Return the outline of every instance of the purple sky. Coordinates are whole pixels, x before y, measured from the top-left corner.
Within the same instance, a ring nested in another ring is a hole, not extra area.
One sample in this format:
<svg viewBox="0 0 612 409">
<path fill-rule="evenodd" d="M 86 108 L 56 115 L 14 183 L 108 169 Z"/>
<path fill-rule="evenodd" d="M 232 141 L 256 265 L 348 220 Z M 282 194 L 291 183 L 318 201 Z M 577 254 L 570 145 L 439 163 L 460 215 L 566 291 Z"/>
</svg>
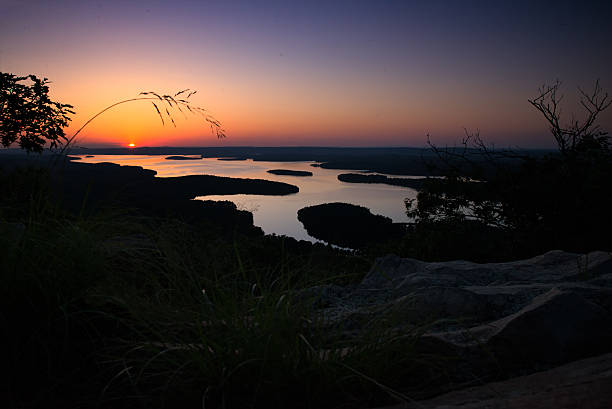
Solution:
<svg viewBox="0 0 612 409">
<path fill-rule="evenodd" d="M 577 85 L 589 89 L 598 77 L 605 89 L 612 90 L 610 45 L 612 6 L 603 2 L 535 1 L 524 2 L 462 1 L 397 2 L 327 1 L 290 2 L 234 1 L 213 2 L 195 1 L 150 2 L 98 1 L 31 1 L 0 0 L 0 70 L 17 74 L 32 73 L 52 79 L 53 97 L 77 107 L 71 132 L 97 111 L 116 100 L 133 97 L 143 90 L 158 90 L 167 94 L 186 87 L 199 90 L 196 103 L 208 107 L 224 125 L 229 137 L 219 143 L 195 119 L 182 119 L 176 128 L 162 127 L 148 104 L 125 106 L 92 123 L 85 134 L 85 143 L 168 145 L 276 145 L 423 146 L 427 132 L 439 143 L 453 143 L 466 129 L 480 129 L 482 137 L 501 146 L 553 147 L 544 122 L 527 102 L 543 83 L 562 79 L 568 117 L 573 110 L 580 116 L 574 97 Z M 612 112 L 607 112 L 601 122 L 605 129 L 612 129 Z"/>
</svg>

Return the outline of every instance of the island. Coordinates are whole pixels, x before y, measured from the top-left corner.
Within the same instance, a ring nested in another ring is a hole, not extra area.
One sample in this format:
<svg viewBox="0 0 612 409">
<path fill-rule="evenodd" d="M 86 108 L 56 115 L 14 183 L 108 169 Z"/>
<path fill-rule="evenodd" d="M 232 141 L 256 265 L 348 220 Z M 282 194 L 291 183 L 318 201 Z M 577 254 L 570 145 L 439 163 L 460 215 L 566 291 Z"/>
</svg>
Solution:
<svg viewBox="0 0 612 409">
<path fill-rule="evenodd" d="M 277 175 L 298 176 L 298 177 L 313 176 L 313 173 L 308 171 L 301 171 L 282 169 L 272 169 L 267 171 L 267 173 L 269 173 Z"/>
<path fill-rule="evenodd" d="M 169 156 L 164 159 L 169 160 L 200 160 L 202 159 L 202 155 L 198 156 L 187 156 L 179 155 L 175 155 L 173 156 Z"/>
<path fill-rule="evenodd" d="M 382 184 L 412 188 L 418 190 L 422 188 L 425 179 L 401 178 L 390 178 L 384 175 L 376 174 L 346 173 L 337 175 L 338 180 L 349 183 L 359 183 Z"/>
<path fill-rule="evenodd" d="M 216 195 L 250 194 L 263 195 L 287 195 L 299 192 L 299 187 L 287 183 L 258 179 L 236 178 L 207 175 L 194 175 L 171 177 L 157 177 L 155 171 L 136 166 L 124 166 L 107 162 L 93 164 L 73 161 L 75 157 L 61 157 L 16 154 L 0 156 L 0 170 L 6 174 L 10 174 L 22 168 L 30 168 L 49 173 L 49 188 L 51 199 L 61 202 L 65 209 L 74 213 L 91 214 L 103 208 L 115 208 L 130 209 L 141 214 L 152 217 L 177 217 L 187 222 L 198 223 L 203 220 L 213 220 L 215 224 L 234 230 L 247 231 L 254 229 L 252 214 L 248 212 L 237 210 L 234 203 L 193 200 L 197 197 Z"/>
<path fill-rule="evenodd" d="M 246 157 L 218 157 L 217 160 L 222 161 L 243 161 L 247 159 Z"/>
<path fill-rule="evenodd" d="M 335 202 L 301 208 L 298 212 L 298 219 L 310 235 L 316 238 L 341 247 L 356 249 L 364 248 L 372 244 L 386 242 L 390 240 L 397 240 L 405 234 L 405 226 L 399 223 L 395 223 L 388 217 L 372 214 L 368 208 L 346 203 Z"/>
</svg>

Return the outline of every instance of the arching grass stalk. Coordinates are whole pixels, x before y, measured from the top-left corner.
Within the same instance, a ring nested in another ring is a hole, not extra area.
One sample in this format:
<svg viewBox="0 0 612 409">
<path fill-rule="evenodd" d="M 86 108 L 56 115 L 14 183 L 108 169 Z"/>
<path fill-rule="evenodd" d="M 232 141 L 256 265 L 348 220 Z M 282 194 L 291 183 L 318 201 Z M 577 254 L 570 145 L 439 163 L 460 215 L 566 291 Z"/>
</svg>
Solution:
<svg viewBox="0 0 612 409">
<path fill-rule="evenodd" d="M 150 100 L 161 120 L 163 126 L 165 126 L 164 116 L 171 121 L 174 127 L 177 127 L 171 113 L 175 109 L 184 114 L 184 109 L 193 114 L 200 115 L 210 125 L 211 133 L 215 134 L 218 138 L 223 138 L 226 136 L 225 131 L 221 126 L 220 122 L 208 113 L 206 109 L 198 106 L 194 106 L 190 103 L 189 98 L 198 91 L 188 89 L 184 89 L 175 93 L 174 95 L 161 95 L 153 91 L 149 91 L 141 92 L 138 97 L 123 100 L 112 104 L 106 107 L 86 121 L 72 136 L 66 139 L 66 143 L 60 152 L 60 155 L 64 153 L 75 140 L 75 139 L 86 126 L 99 116 L 111 109 L 119 105 L 136 101 Z M 181 96 L 186 94 L 183 98 Z"/>
</svg>

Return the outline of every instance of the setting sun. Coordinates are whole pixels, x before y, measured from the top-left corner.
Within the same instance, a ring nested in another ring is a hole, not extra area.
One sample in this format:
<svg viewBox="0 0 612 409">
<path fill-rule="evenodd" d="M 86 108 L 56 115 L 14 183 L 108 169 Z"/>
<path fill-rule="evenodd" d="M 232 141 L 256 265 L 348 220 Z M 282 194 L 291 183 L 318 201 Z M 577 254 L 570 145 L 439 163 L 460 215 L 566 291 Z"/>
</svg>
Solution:
<svg viewBox="0 0 612 409">
<path fill-rule="evenodd" d="M 10 375 L 0 384 L 0 407 L 40 409 L 48 407 L 143 407 L 160 402 L 165 407 L 332 407 L 393 408 L 404 406 L 464 408 L 509 407 L 604 408 L 612 399 L 612 187 L 612 0 L 418 1 L 296 0 L 0 0 L 0 329 L 0 371 Z"/>
</svg>

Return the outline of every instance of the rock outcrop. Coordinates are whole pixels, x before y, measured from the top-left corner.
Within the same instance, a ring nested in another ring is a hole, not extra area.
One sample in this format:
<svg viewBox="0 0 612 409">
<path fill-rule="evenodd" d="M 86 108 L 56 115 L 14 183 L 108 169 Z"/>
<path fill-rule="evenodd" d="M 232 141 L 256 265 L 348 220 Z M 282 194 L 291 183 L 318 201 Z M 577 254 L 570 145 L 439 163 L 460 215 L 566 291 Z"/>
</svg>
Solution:
<svg viewBox="0 0 612 409">
<path fill-rule="evenodd" d="M 469 388 L 444 394 L 440 396 L 413 404 L 398 405 L 384 409 L 401 409 L 410 408 L 433 409 L 528 409 L 536 408 L 541 409 L 602 409 L 609 408 L 612 401 L 612 353 L 577 361 L 549 370 L 507 380 Z"/>
<path fill-rule="evenodd" d="M 494 372 L 503 377 L 519 375 L 612 351 L 612 254 L 604 252 L 593 252 L 585 255 L 552 251 L 530 259 L 512 262 L 480 264 L 464 261 L 430 263 L 390 256 L 379 259 L 359 284 L 351 286 L 325 286 L 309 289 L 305 295 L 313 296 L 317 311 L 324 316 L 329 324 L 344 327 L 346 331 L 354 333 L 372 322 L 384 320 L 392 323 L 398 331 L 420 330 L 421 335 L 417 344 L 441 353 L 452 353 L 468 362 L 471 375 L 487 376 Z"/>
</svg>

